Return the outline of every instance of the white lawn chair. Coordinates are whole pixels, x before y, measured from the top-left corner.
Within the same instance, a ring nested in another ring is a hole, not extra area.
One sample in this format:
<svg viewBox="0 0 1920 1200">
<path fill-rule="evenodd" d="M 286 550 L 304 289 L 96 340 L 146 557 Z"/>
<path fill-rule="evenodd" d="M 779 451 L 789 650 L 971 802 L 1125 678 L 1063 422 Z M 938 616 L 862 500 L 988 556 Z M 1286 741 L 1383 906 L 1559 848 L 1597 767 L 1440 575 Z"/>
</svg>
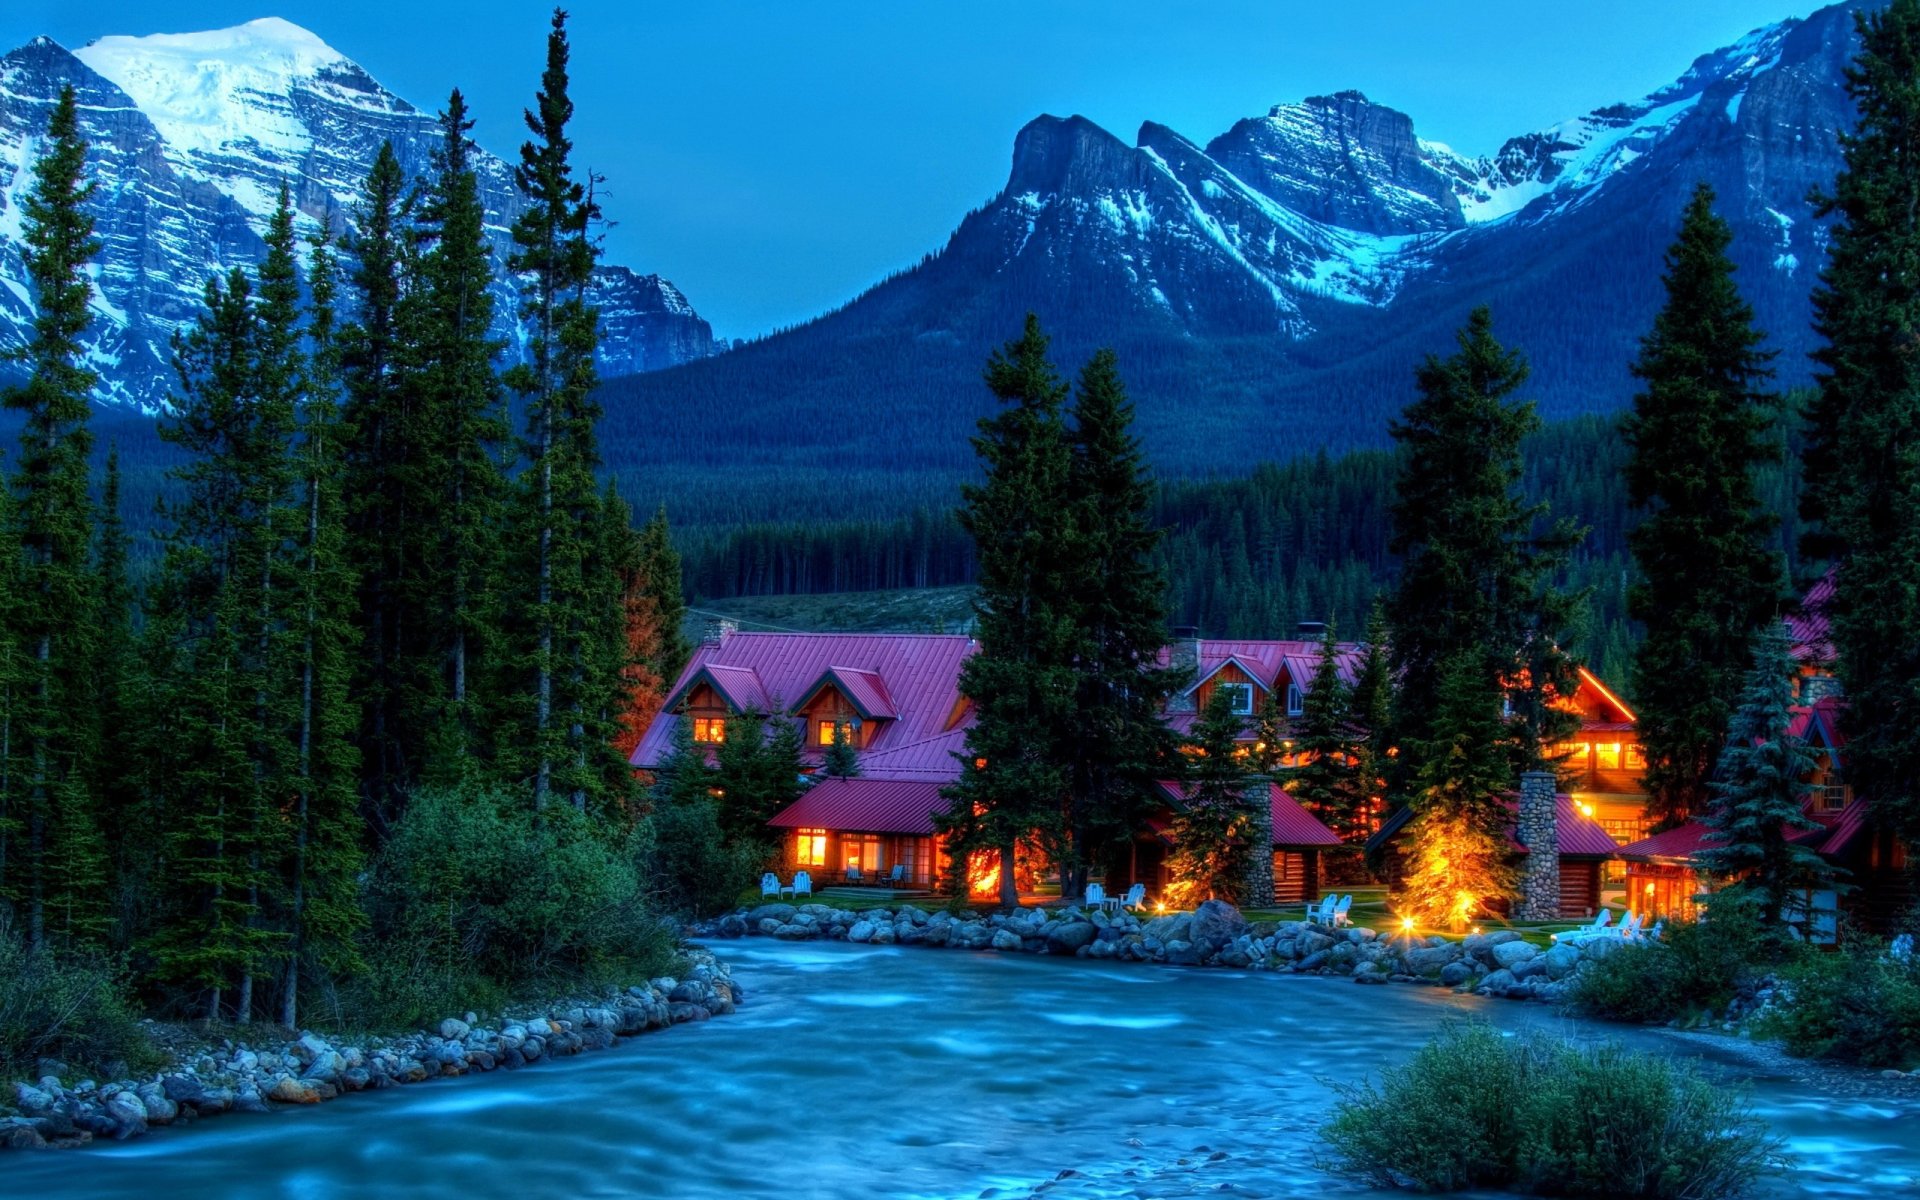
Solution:
<svg viewBox="0 0 1920 1200">
<path fill-rule="evenodd" d="M 1124 897 L 1119 903 L 1121 908 L 1132 910 L 1143 907 L 1146 894 L 1145 884 L 1137 882 L 1131 885 Z"/>
<path fill-rule="evenodd" d="M 809 871 L 800 871 L 795 874 L 790 890 L 796 899 L 802 895 L 809 896 L 813 895 L 813 885 Z"/>
<path fill-rule="evenodd" d="M 1313 924 L 1328 925 L 1332 923 L 1333 913 L 1338 901 L 1335 895 L 1329 894 L 1323 898 L 1321 903 L 1317 906 L 1309 904 L 1305 916 L 1306 921 Z"/>
<path fill-rule="evenodd" d="M 1629 915 L 1618 928 L 1618 935 L 1624 940 L 1632 941 L 1637 939 L 1645 919 L 1642 914 L 1635 913 Z"/>
<path fill-rule="evenodd" d="M 763 898 L 772 897 L 777 899 L 782 891 L 782 887 L 776 874 L 766 871 L 761 878 L 761 890 Z"/>
<path fill-rule="evenodd" d="M 845 873 L 845 883 L 857 885 L 865 882 L 860 865 L 854 864 L 847 867 Z"/>
<path fill-rule="evenodd" d="M 1664 924 L 1664 920 L 1658 920 L 1651 929 L 1645 932 L 1641 935 L 1641 939 L 1647 941 L 1651 942 L 1660 940 L 1663 934 Z"/>
<path fill-rule="evenodd" d="M 1602 908 L 1591 924 L 1563 933 L 1551 935 L 1552 941 L 1577 944 L 1606 931 L 1613 915 L 1613 909 Z"/>
<path fill-rule="evenodd" d="M 1334 908 L 1331 916 L 1332 924 L 1336 927 L 1351 925 L 1351 920 L 1349 915 L 1353 900 L 1352 894 L 1342 896 Z"/>
<path fill-rule="evenodd" d="M 1097 883 L 1087 883 L 1083 906 L 1089 909 L 1104 908 L 1107 899 L 1102 885 Z"/>
</svg>

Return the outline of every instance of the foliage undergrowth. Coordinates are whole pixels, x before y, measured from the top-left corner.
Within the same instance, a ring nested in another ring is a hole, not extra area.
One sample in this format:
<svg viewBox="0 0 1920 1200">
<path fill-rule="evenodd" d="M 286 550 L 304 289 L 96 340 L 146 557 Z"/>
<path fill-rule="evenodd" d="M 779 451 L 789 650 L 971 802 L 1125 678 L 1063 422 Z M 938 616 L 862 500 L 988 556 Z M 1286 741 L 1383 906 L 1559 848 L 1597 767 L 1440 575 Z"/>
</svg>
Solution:
<svg viewBox="0 0 1920 1200">
<path fill-rule="evenodd" d="M 1449 1027 L 1404 1065 L 1383 1071 L 1378 1083 L 1340 1084 L 1337 1111 L 1320 1133 L 1331 1153 L 1323 1169 L 1372 1185 L 1438 1191 L 1502 1187 L 1538 1195 L 1726 1200 L 1743 1195 L 1765 1176 L 1787 1167 L 1782 1145 L 1737 1091 L 1705 1079 L 1689 1064 L 1608 1045 L 1584 1047 L 1541 1034 L 1507 1036 L 1480 1022 Z"/>
<path fill-rule="evenodd" d="M 102 956 L 64 954 L 51 950 L 30 951 L 23 936 L 0 914 L 0 1079 L 34 1077 L 39 1059 L 52 1058 L 93 1076 L 108 1074 L 110 1066 L 137 1073 L 157 1067 L 164 1059 L 125 999 L 123 972 L 113 960 Z"/>
<path fill-rule="evenodd" d="M 516 997 L 669 974 L 676 956 L 674 935 L 654 917 L 643 883 L 647 840 L 634 834 L 613 834 L 564 803 L 550 805 L 536 818 L 524 795 L 499 788 L 444 788 L 416 792 L 376 862 L 370 895 L 374 932 L 366 974 L 349 986 L 344 1008 L 366 1026 L 413 1025 L 464 1010 L 493 1011 Z"/>
<path fill-rule="evenodd" d="M 1795 946 L 1768 935 L 1750 911 L 1723 904 L 1715 909 L 1712 922 L 1677 922 L 1667 926 L 1661 941 L 1623 944 L 1608 955 L 1585 963 L 1575 977 L 1567 999 L 1572 1007 L 1586 1015 L 1626 1022 L 1664 1022 L 1723 1011 L 1756 973 L 1796 958 Z"/>
<path fill-rule="evenodd" d="M 1780 1039 L 1791 1054 L 1873 1068 L 1908 1068 L 1920 1061 L 1920 960 L 1890 958 L 1881 942 L 1855 938 L 1838 954 L 1808 955 L 1786 971 L 1772 1008 L 1760 1021 L 1761 1033 Z"/>
</svg>

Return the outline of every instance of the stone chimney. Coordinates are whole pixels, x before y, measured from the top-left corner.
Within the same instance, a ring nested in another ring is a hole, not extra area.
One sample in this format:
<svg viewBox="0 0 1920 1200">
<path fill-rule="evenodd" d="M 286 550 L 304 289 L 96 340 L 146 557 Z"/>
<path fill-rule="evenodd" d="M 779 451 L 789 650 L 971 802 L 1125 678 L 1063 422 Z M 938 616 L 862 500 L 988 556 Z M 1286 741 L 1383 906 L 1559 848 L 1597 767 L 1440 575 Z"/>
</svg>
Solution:
<svg viewBox="0 0 1920 1200">
<path fill-rule="evenodd" d="M 1196 681 L 1199 656 L 1199 641 L 1197 628 L 1193 626 L 1174 626 L 1171 631 L 1171 642 L 1169 648 L 1169 663 L 1171 668 L 1185 674 L 1181 687 L 1189 687 Z M 1177 693 L 1167 699 L 1168 713 L 1192 713 L 1197 711 L 1194 695 Z"/>
<path fill-rule="evenodd" d="M 728 636 L 738 631 L 738 624 L 734 620 L 723 618 L 710 618 L 705 621 L 703 632 L 703 645 L 716 646 L 723 644 Z"/>
<path fill-rule="evenodd" d="M 1273 835 L 1271 781 L 1266 775 L 1254 775 L 1247 781 L 1245 794 L 1251 817 L 1250 839 L 1253 843 L 1243 908 L 1271 908 L 1276 901 L 1273 877 Z"/>
<path fill-rule="evenodd" d="M 1557 777 L 1551 771 L 1530 771 L 1521 775 L 1516 833 L 1519 841 L 1528 848 L 1523 873 L 1521 916 L 1529 920 L 1553 920 L 1560 915 L 1560 879 L 1557 830 Z"/>
</svg>

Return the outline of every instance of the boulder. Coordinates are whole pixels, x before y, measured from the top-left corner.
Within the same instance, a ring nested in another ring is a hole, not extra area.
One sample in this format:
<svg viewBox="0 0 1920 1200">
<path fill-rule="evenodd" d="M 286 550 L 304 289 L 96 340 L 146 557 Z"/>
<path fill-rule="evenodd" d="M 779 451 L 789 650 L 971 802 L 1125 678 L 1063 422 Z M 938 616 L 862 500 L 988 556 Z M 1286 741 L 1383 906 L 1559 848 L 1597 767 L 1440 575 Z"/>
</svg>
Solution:
<svg viewBox="0 0 1920 1200">
<path fill-rule="evenodd" d="M 757 926 L 762 922 L 769 920 L 784 923 L 793 917 L 797 911 L 793 905 L 784 903 L 774 903 L 759 906 L 748 913 L 746 919 L 748 923 Z"/>
<path fill-rule="evenodd" d="M 106 1114 L 113 1124 L 112 1135 L 116 1140 L 123 1140 L 147 1132 L 148 1116 L 144 1105 L 136 1093 L 122 1090 L 107 1099 L 104 1106 Z"/>
<path fill-rule="evenodd" d="M 1586 940 L 1580 948 L 1581 955 L 1586 960 L 1598 961 L 1616 952 L 1626 944 L 1623 939 L 1611 937 L 1597 937 Z"/>
<path fill-rule="evenodd" d="M 870 942 L 873 938 L 875 930 L 875 923 L 864 918 L 850 925 L 847 931 L 847 940 L 851 942 L 860 943 Z"/>
<path fill-rule="evenodd" d="M 464 1040 L 471 1030 L 470 1024 L 457 1018 L 450 1017 L 438 1023 L 437 1032 L 442 1039 L 453 1041 Z"/>
<path fill-rule="evenodd" d="M 1329 959 L 1329 953 L 1325 950 L 1320 950 L 1307 955 L 1294 964 L 1294 969 L 1299 972 L 1306 972 L 1316 970 L 1328 965 Z"/>
<path fill-rule="evenodd" d="M 1057 955 L 1072 955 L 1094 941 L 1099 932 L 1098 927 L 1087 920 L 1066 920 L 1051 924 L 1044 933 L 1048 952 Z"/>
<path fill-rule="evenodd" d="M 1166 943 L 1164 950 L 1166 963 L 1177 965 L 1196 965 L 1201 962 L 1203 955 L 1202 947 L 1180 938 Z"/>
<path fill-rule="evenodd" d="M 1439 975 L 1440 982 L 1445 986 L 1454 987 L 1460 986 L 1472 978 L 1473 972 L 1466 962 L 1455 960 L 1444 965 L 1441 969 Z"/>
<path fill-rule="evenodd" d="M 48 1143 L 35 1124 L 28 1118 L 0 1118 L 0 1150 L 43 1149 Z"/>
<path fill-rule="evenodd" d="M 994 931 L 991 940 L 992 948 L 998 951 L 1009 952 L 1016 952 L 1022 949 L 1023 941 L 1019 934 L 1010 929 L 1003 928 Z"/>
<path fill-rule="evenodd" d="M 1229 902 L 1218 900 L 1207 900 L 1198 905 L 1192 914 L 1186 938 L 1209 954 L 1215 953 L 1235 939 L 1248 933 L 1250 927 L 1238 909 Z"/>
<path fill-rule="evenodd" d="M 1439 973 L 1448 965 L 1458 959 L 1458 951 L 1450 945 L 1443 947 L 1423 947 L 1410 950 L 1403 956 L 1409 973 L 1432 976 Z"/>
<path fill-rule="evenodd" d="M 1581 959 L 1581 952 L 1578 946 L 1561 943 L 1553 946 L 1543 956 L 1549 978 L 1560 981 L 1575 971 Z"/>
<path fill-rule="evenodd" d="M 1528 980 L 1538 976 L 1544 980 L 1548 973 L 1548 967 L 1544 955 L 1519 962 L 1510 968 L 1516 979 L 1521 980 Z"/>
<path fill-rule="evenodd" d="M 54 1102 L 48 1093 L 23 1082 L 14 1083 L 15 1100 L 14 1104 L 21 1112 L 30 1115 L 40 1115 L 49 1110 Z"/>
<path fill-rule="evenodd" d="M 1178 913 L 1156 918 L 1145 925 L 1142 932 L 1149 937 L 1155 939 L 1163 945 L 1175 940 L 1186 940 L 1187 932 L 1192 922 L 1192 914 L 1184 913 Z"/>
<path fill-rule="evenodd" d="M 241 1091 L 233 1098 L 233 1111 L 245 1113 L 265 1113 L 271 1110 L 258 1091 L 249 1088 Z"/>
<path fill-rule="evenodd" d="M 1311 929 L 1302 933 L 1295 939 L 1296 955 L 1303 958 L 1319 954 L 1334 945 L 1334 937 Z"/>
<path fill-rule="evenodd" d="M 280 1103 L 297 1104 L 317 1104 L 321 1099 L 320 1086 L 314 1081 L 281 1076 L 266 1093 L 267 1098 Z"/>
<path fill-rule="evenodd" d="M 1503 995 L 1517 983 L 1511 971 L 1500 969 L 1492 972 L 1482 979 L 1476 990 L 1482 994 Z"/>
<path fill-rule="evenodd" d="M 1501 942 L 1493 942 L 1490 937 L 1489 942 L 1493 959 L 1497 966 L 1509 969 L 1534 958 L 1539 952 L 1536 946 L 1522 940 L 1512 940 Z"/>
<path fill-rule="evenodd" d="M 147 1120 L 150 1125 L 164 1126 L 173 1123 L 179 1113 L 179 1105 L 167 1098 L 163 1090 L 157 1083 L 148 1082 L 139 1086 L 137 1092 L 147 1113 Z"/>
</svg>

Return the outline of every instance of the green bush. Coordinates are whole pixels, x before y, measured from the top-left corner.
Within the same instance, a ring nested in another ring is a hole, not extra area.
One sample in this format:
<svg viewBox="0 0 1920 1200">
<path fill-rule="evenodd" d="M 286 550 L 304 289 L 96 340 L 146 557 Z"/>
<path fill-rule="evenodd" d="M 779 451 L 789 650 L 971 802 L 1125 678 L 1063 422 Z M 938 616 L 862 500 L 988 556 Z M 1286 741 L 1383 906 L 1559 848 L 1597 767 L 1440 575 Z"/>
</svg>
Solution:
<svg viewBox="0 0 1920 1200">
<path fill-rule="evenodd" d="M 1766 1174 L 1785 1168 L 1781 1146 L 1736 1091 L 1708 1082 L 1689 1065 L 1612 1046 L 1583 1048 L 1544 1035 L 1506 1036 L 1481 1023 L 1449 1027 L 1403 1066 L 1384 1070 L 1378 1084 L 1340 1085 L 1337 1111 L 1320 1133 L 1332 1153 L 1326 1169 L 1378 1187 L 1452 1191 L 1474 1188 L 1508 1188 L 1544 1195 L 1722 1200 L 1744 1194 Z"/>
<path fill-rule="evenodd" d="M 1879 942 L 1858 938 L 1837 954 L 1810 955 L 1787 971 L 1771 1012 L 1764 1018 L 1762 1032 L 1780 1038 L 1790 1053 L 1877 1068 L 1908 1068 L 1920 1060 L 1920 962 L 1891 960 Z"/>
<path fill-rule="evenodd" d="M 1797 950 L 1768 936 L 1751 912 L 1728 904 L 1715 909 L 1712 922 L 1677 922 L 1668 926 L 1661 941 L 1622 945 L 1607 956 L 1583 965 L 1574 980 L 1567 999 L 1576 1010 L 1600 1018 L 1632 1022 L 1663 1022 L 1722 1011 L 1752 979 L 1756 971 L 1795 959 Z"/>
<path fill-rule="evenodd" d="M 0 1079 L 32 1077 L 40 1058 L 54 1058 L 89 1074 L 102 1075 L 111 1067 L 123 1072 L 139 1072 L 157 1067 L 164 1059 L 124 998 L 122 973 L 110 959 L 29 950 L 22 936 L 0 915 Z"/>
<path fill-rule="evenodd" d="M 708 799 L 659 803 L 640 830 L 641 843 L 654 902 L 658 910 L 702 917 L 732 909 L 743 890 L 752 887 L 768 863 L 764 849 L 753 844 L 728 845 L 723 838 L 717 805 Z"/>
<path fill-rule="evenodd" d="M 641 843 L 629 836 L 613 836 L 566 804 L 551 805 L 536 819 L 524 795 L 500 789 L 425 789 L 414 795 L 375 864 L 371 899 L 375 937 L 366 957 L 369 965 L 348 1005 L 353 1019 L 370 1024 L 408 1024 L 468 1008 L 487 1009 L 521 992 L 649 977 L 670 970 L 675 954 L 673 939 L 652 914 L 642 882 Z"/>
</svg>

